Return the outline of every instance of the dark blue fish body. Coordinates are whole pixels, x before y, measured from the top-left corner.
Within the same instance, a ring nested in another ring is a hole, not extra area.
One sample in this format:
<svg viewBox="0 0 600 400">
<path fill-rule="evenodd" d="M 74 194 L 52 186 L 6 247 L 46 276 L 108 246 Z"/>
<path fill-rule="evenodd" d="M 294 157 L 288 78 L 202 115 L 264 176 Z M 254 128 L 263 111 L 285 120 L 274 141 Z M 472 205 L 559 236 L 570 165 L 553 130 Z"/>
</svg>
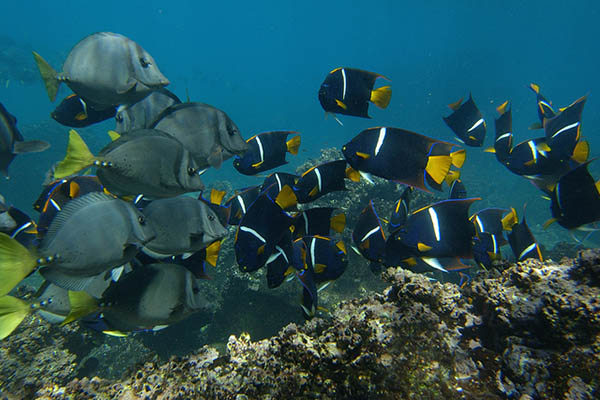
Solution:
<svg viewBox="0 0 600 400">
<path fill-rule="evenodd" d="M 541 251 L 537 243 L 526 222 L 525 216 L 522 221 L 512 226 L 512 230 L 508 235 L 508 241 L 517 261 L 524 261 L 525 259 L 532 258 L 543 261 Z"/>
<path fill-rule="evenodd" d="M 63 125 L 71 127 L 86 127 L 99 122 L 106 120 L 115 116 L 117 110 L 117 106 L 111 106 L 98 110 L 89 102 L 85 100 L 78 95 L 72 94 L 63 99 L 62 101 L 51 114 L 52 118 Z"/>
<path fill-rule="evenodd" d="M 363 257 L 370 261 L 379 263 L 384 261 L 385 255 L 386 237 L 380 220 L 374 208 L 372 200 L 370 200 L 368 205 L 360 214 L 352 234 L 353 242 Z"/>
<path fill-rule="evenodd" d="M 318 235 L 321 236 L 329 236 L 332 229 L 340 234 L 345 225 L 345 216 L 343 213 L 333 217 L 331 216 L 337 209 L 333 207 L 317 207 L 302 211 L 294 225 L 294 235 L 296 238 L 306 236 Z"/>
<path fill-rule="evenodd" d="M 241 191 L 233 196 L 225 203 L 225 207 L 228 207 L 230 209 L 229 213 L 228 225 L 239 225 L 240 221 L 246 213 L 251 204 L 254 202 L 261 192 L 261 188 L 258 186 L 251 186 L 253 187 L 246 188 Z"/>
<path fill-rule="evenodd" d="M 317 284 L 338 279 L 344 272 L 347 266 L 348 262 L 345 246 L 342 241 L 336 241 L 329 237 L 317 236 L 306 236 L 302 238 L 306 245 L 307 249 L 307 263 L 314 273 L 313 279 Z"/>
<path fill-rule="evenodd" d="M 268 176 L 267 176 L 260 187 L 260 191 L 263 192 L 269 188 L 268 194 L 274 199 L 284 186 L 287 185 L 293 188 L 299 179 L 298 175 L 281 172 L 276 172 Z"/>
<path fill-rule="evenodd" d="M 404 189 L 399 199 L 396 203 L 388 224 L 388 229 L 390 233 L 395 231 L 406 224 L 410 209 L 410 194 L 414 188 L 409 186 Z"/>
<path fill-rule="evenodd" d="M 536 94 L 537 113 L 540 121 L 540 125 L 542 125 L 546 119 L 553 118 L 556 114 L 552 106 L 552 103 L 549 101 L 541 94 L 539 85 L 532 82 L 529 86 Z M 537 128 L 537 125 L 533 127 Z"/>
<path fill-rule="evenodd" d="M 513 148 L 512 119 L 512 114 L 510 106 L 508 102 L 504 102 L 501 106 L 497 107 L 497 111 L 501 114 L 495 121 L 495 138 L 493 150 L 498 161 L 503 164 L 507 161 Z"/>
<path fill-rule="evenodd" d="M 274 131 L 272 132 L 266 132 L 253 136 L 246 141 L 248 144 L 248 149 L 242 156 L 235 156 L 233 166 L 241 173 L 247 175 L 252 175 L 281 166 L 287 163 L 286 158 L 286 153 L 297 154 L 300 143 L 300 136 L 295 136 L 288 141 L 287 136 L 296 132 L 288 131 Z"/>
<path fill-rule="evenodd" d="M 293 188 L 299 203 L 307 203 L 313 201 L 329 192 L 346 190 L 345 184 L 346 172 L 346 161 L 342 160 L 337 160 L 318 165 L 311 168 L 302 174 L 298 181 Z"/>
<path fill-rule="evenodd" d="M 484 141 L 486 133 L 486 124 L 481 113 L 475 104 L 470 93 L 468 100 L 461 104 L 462 99 L 455 103 L 448 105 L 454 112 L 449 116 L 443 118 L 445 122 L 456 135 L 459 140 L 468 146 L 481 147 Z"/>
<path fill-rule="evenodd" d="M 572 157 L 575 148 L 581 137 L 581 121 L 583 109 L 586 101 L 586 96 L 580 98 L 553 117 L 544 121 L 544 128 L 547 142 L 552 151 L 559 159 L 564 160 Z"/>
</svg>

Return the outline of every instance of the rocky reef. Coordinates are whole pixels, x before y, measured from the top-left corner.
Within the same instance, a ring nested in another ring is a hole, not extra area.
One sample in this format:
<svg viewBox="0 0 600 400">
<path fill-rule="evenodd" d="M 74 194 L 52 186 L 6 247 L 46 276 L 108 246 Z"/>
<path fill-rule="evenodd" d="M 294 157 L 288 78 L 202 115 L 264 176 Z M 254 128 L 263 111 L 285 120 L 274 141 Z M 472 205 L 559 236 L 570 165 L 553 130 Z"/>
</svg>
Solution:
<svg viewBox="0 0 600 400">
<path fill-rule="evenodd" d="M 381 275 L 389 286 L 380 292 L 341 302 L 328 315 L 303 324 L 289 324 L 273 337 L 253 342 L 247 333 L 229 337 L 226 348 L 221 351 L 207 345 L 187 355 L 165 361 L 149 360 L 126 373 L 122 379 L 74 378 L 70 375 L 72 359 L 58 338 L 43 339 L 38 348 L 25 347 L 18 351 L 14 342 L 1 342 L 4 398 L 75 399 L 177 399 L 200 398 L 239 399 L 303 398 L 380 399 L 414 398 L 419 399 L 590 399 L 597 398 L 600 390 L 600 252 L 587 250 L 574 259 L 563 259 L 560 263 L 531 261 L 499 267 L 479 275 L 463 288 L 451 283 L 441 283 L 400 268 L 390 268 Z M 42 374 L 29 376 L 30 385 L 6 385 L 6 379 L 17 380 L 17 375 L 5 375 L 7 369 L 20 367 L 5 361 L 10 352 L 17 352 L 23 360 L 40 355 L 40 363 L 30 368 L 47 367 Z M 21 329 L 36 330 L 31 325 Z"/>
</svg>

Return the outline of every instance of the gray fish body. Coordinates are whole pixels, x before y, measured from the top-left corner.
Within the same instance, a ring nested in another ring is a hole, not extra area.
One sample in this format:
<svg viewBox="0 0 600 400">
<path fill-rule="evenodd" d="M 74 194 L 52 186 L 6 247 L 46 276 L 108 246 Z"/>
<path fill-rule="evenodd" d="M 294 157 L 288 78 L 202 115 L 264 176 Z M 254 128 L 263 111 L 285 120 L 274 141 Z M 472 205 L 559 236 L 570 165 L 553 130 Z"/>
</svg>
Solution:
<svg viewBox="0 0 600 400">
<path fill-rule="evenodd" d="M 105 321 L 114 329 L 125 331 L 131 331 L 143 329 L 151 329 L 156 326 L 167 325 L 180 321 L 195 312 L 208 309 L 209 305 L 200 288 L 201 283 L 193 277 L 192 273 L 183 267 L 176 264 L 160 263 L 162 264 L 150 264 L 135 270 L 123 278 L 105 292 L 104 302 L 110 304 L 102 309 Z"/>
<path fill-rule="evenodd" d="M 142 99 L 155 90 L 169 84 L 168 80 L 160 71 L 151 55 L 138 44 L 125 36 L 109 32 L 99 32 L 86 37 L 74 46 L 67 57 L 63 65 L 63 72 L 58 74 L 58 79 L 65 82 L 75 93 L 93 103 L 99 108 L 134 103 Z"/>
<path fill-rule="evenodd" d="M 16 221 L 12 218 L 8 211 L 10 208 L 7 204 L 6 206 L 4 197 L 0 195 L 0 232 L 9 233 L 17 227 Z"/>
<path fill-rule="evenodd" d="M 103 193 L 94 192 L 72 200 L 59 212 L 52 222 L 39 250 L 40 257 L 55 257 L 55 260 L 40 269 L 40 273 L 48 280 L 66 289 L 75 290 L 82 290 L 91 282 L 90 278 L 128 262 L 154 235 L 150 227 L 145 224 L 143 214 L 131 204 Z"/>
<path fill-rule="evenodd" d="M 191 155 L 180 142 L 163 132 L 147 129 L 140 129 L 129 133 L 112 142 L 100 151 L 99 156 L 103 161 L 110 162 L 112 166 L 98 168 L 97 173 L 98 177 L 107 190 L 118 196 L 122 196 L 142 194 L 149 198 L 162 198 L 174 196 L 189 192 L 199 191 L 204 188 L 200 175 L 200 170 L 198 165 Z"/>
<path fill-rule="evenodd" d="M 38 140 L 25 141 L 22 135 L 16 127 L 17 119 L 7 111 L 5 107 L 0 102 L 0 172 L 8 177 L 8 167 L 17 154 L 32 152 L 40 152 L 45 150 L 51 146 L 47 142 Z"/>
<path fill-rule="evenodd" d="M 233 121 L 222 111 L 209 105 L 201 103 L 182 103 L 168 108 L 152 127 L 163 131 L 178 139 L 192 154 L 202 169 L 210 166 L 219 167 L 223 161 L 230 158 L 234 155 L 242 155 L 248 148 L 248 144 L 241 136 L 239 130 Z"/>
<path fill-rule="evenodd" d="M 115 131 L 121 134 L 124 134 L 133 130 L 138 129 L 149 128 L 155 120 L 164 110 L 173 105 L 182 102 L 172 93 L 165 88 L 155 91 L 143 99 L 132 105 L 124 106 L 118 110 L 115 117 L 116 123 Z"/>
<path fill-rule="evenodd" d="M 146 221 L 156 234 L 155 238 L 146 244 L 144 251 L 148 250 L 152 253 L 165 256 L 196 252 L 213 242 L 226 236 L 228 232 L 222 225 L 214 211 L 205 203 L 192 197 L 184 196 L 153 201 L 144 208 L 143 212 L 146 217 Z"/>
</svg>

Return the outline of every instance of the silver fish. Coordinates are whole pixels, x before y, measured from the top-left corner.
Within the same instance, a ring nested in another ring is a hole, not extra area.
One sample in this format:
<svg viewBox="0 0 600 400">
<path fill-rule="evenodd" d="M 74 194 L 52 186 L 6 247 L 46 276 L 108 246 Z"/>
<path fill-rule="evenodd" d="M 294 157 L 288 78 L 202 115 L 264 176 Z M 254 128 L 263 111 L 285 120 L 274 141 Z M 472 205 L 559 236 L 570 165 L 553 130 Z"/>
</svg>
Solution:
<svg viewBox="0 0 600 400">
<path fill-rule="evenodd" d="M 22 135 L 16 126 L 17 120 L 13 115 L 8 112 L 4 106 L 0 102 L 0 172 L 8 178 L 8 167 L 16 155 L 19 154 L 44 151 L 50 147 L 49 143 L 44 141 L 38 140 L 25 141 Z"/>
<path fill-rule="evenodd" d="M 166 132 L 179 140 L 190 152 L 202 169 L 210 166 L 218 168 L 224 160 L 228 159 L 235 155 L 242 155 L 248 148 L 248 144 L 241 136 L 238 128 L 232 120 L 222 111 L 212 106 L 206 104 L 192 102 L 175 105 L 168 108 L 151 127 Z"/>
<path fill-rule="evenodd" d="M 181 103 L 178 97 L 168 90 L 163 88 L 152 93 L 138 102 L 131 105 L 126 105 L 119 107 L 115 116 L 116 124 L 115 131 L 121 134 L 137 129 L 149 128 L 158 116 L 166 109 L 170 106 Z"/>
<path fill-rule="evenodd" d="M 72 200 L 54 218 L 38 250 L 39 258 L 38 263 L 43 264 L 39 272 L 48 280 L 63 288 L 71 290 L 82 290 L 91 283 L 93 277 L 111 269 L 122 265 L 132 259 L 143 246 L 155 236 L 152 230 L 146 223 L 144 215 L 130 203 L 99 192 L 93 192 Z"/>
<path fill-rule="evenodd" d="M 221 224 L 217 215 L 207 204 L 192 197 L 182 196 L 172 198 L 153 201 L 143 209 L 148 225 L 154 230 L 156 237 L 145 245 L 143 251 L 154 257 L 161 257 L 186 253 L 192 253 L 202 249 L 211 243 L 224 237 L 228 234 L 228 230 Z"/>
<path fill-rule="evenodd" d="M 132 104 L 142 99 L 154 91 L 169 84 L 169 80 L 160 72 L 152 56 L 137 43 L 122 35 L 109 32 L 98 32 L 85 37 L 72 48 L 63 64 L 62 72 L 58 73 L 38 54 L 34 52 L 34 57 L 44 81 L 50 100 L 54 102 L 60 82 L 65 82 L 76 94 L 85 99 L 94 108 L 99 110 L 105 108 L 122 104 Z"/>
</svg>

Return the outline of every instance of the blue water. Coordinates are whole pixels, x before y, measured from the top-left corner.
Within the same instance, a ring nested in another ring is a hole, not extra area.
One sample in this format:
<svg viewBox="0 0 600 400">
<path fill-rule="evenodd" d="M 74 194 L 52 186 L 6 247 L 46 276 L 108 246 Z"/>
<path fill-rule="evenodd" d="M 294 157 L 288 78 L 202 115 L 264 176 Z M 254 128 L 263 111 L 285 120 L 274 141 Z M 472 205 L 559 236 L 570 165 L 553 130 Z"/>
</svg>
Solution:
<svg viewBox="0 0 600 400">
<path fill-rule="evenodd" d="M 39 1 L 35 2 L 5 2 L 0 35 L 9 36 L 22 45 L 24 50 L 35 49 L 58 68 L 73 45 L 86 35 L 98 31 L 114 31 L 134 39 L 153 55 L 162 72 L 173 82 L 169 88 L 183 99 L 188 91 L 192 100 L 209 103 L 226 111 L 237 124 L 246 138 L 262 131 L 284 129 L 302 132 L 302 150 L 284 170 L 293 171 L 296 164 L 318 155 L 321 147 L 339 147 L 365 128 L 381 125 L 400 127 L 452 142 L 454 137 L 441 118 L 451 112 L 445 105 L 471 93 L 489 123 L 486 146 L 492 145 L 494 108 L 508 98 L 512 101 L 513 126 L 517 143 L 540 133 L 526 130 L 537 118 L 534 94 L 526 87 L 531 81 L 540 84 L 543 93 L 557 105 L 566 106 L 582 95 L 589 94 L 583 117 L 583 135 L 592 143 L 592 157 L 599 154 L 600 139 L 595 136 L 600 124 L 598 108 L 600 57 L 597 52 L 600 5 L 595 1 L 477 2 L 473 1 L 409 3 L 394 1 L 345 2 L 212 2 L 182 1 L 173 6 L 164 1 L 126 2 Z M 49 102 L 40 81 L 22 84 L 16 81 L 0 88 L 0 101 L 18 118 L 21 129 L 28 132 L 28 138 L 42 138 L 52 142 L 52 149 L 43 154 L 20 156 L 11 164 L 11 180 L 0 182 L 0 193 L 17 206 L 27 211 L 39 192 L 44 170 L 64 156 L 67 129 L 50 120 L 49 113 L 56 105 Z M 556 225 L 544 233 L 539 226 L 550 217 L 549 205 L 534 187 L 500 166 L 492 155 L 470 147 L 462 175 L 470 194 L 483 196 L 480 206 L 512 206 L 520 210 L 527 201 L 527 216 L 535 234 L 565 233 Z M 382 111 L 371 105 L 371 120 L 341 116 L 344 127 L 325 117 L 317 98 L 318 87 L 328 72 L 341 65 L 375 71 L 392 79 L 393 95 L 389 108 Z M 228 162 L 222 169 L 207 174 L 207 182 L 224 179 L 235 181 L 237 187 L 259 182 L 257 178 L 240 177 Z M 109 140 L 104 132 L 114 126 L 110 121 L 81 131 L 96 150 Z M 54 129 L 29 132 L 24 128 L 41 122 Z M 592 175 L 600 178 L 600 163 L 591 166 Z M 62 88 L 59 99 L 68 94 L 67 88 Z"/>
</svg>

